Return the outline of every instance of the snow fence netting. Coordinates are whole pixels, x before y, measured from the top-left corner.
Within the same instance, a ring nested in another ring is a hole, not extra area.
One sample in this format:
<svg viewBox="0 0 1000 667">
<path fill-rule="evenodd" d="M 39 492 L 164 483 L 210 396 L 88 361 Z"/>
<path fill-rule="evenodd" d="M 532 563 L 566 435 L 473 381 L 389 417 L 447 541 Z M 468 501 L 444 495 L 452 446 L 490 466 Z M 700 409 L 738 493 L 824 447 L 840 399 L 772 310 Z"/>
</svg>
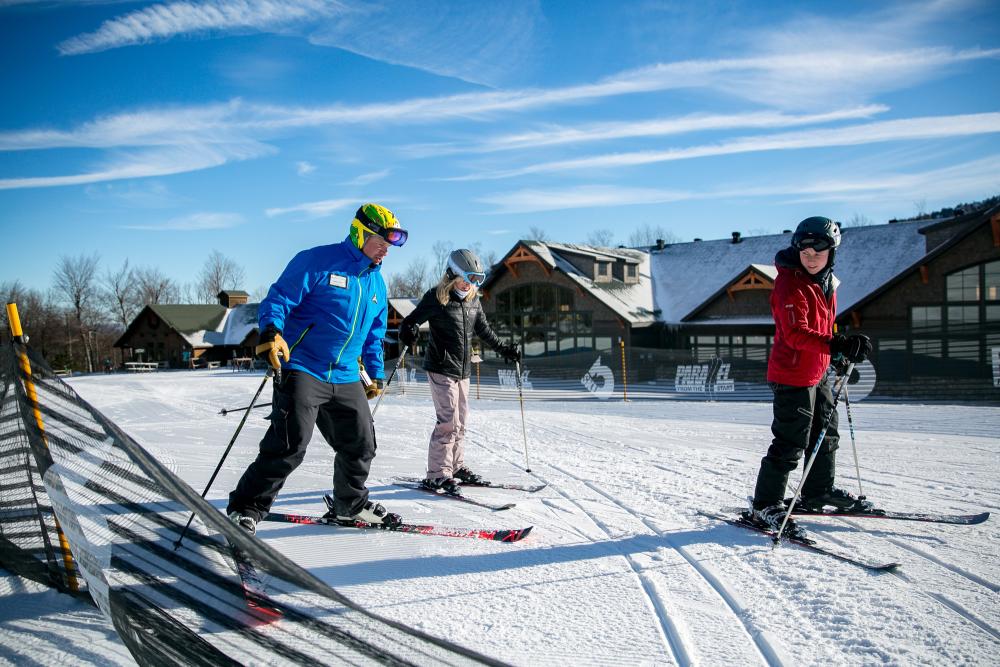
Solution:
<svg viewBox="0 0 1000 667">
<path fill-rule="evenodd" d="M 224 665 L 229 664 L 379 664 L 404 665 L 501 664 L 491 659 L 366 611 L 258 539 L 242 531 L 72 390 L 27 345 L 2 345 L 0 413 L 0 557 L 5 568 L 70 592 L 88 592 L 140 664 Z M 253 566 L 263 583 L 266 605 L 249 605 L 234 562 L 230 544 L 237 546 Z M 174 547 L 192 511 L 196 518 L 179 548 Z"/>
</svg>

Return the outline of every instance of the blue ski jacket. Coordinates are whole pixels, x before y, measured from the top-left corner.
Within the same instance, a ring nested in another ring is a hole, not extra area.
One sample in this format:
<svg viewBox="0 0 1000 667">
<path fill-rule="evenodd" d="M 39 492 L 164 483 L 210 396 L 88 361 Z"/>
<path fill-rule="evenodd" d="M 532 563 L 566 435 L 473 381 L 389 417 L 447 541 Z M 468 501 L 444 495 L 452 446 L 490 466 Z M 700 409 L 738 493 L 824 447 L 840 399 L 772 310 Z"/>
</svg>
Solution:
<svg viewBox="0 0 1000 667">
<path fill-rule="evenodd" d="M 340 243 L 303 250 L 291 260 L 260 305 L 258 313 L 260 332 L 270 325 L 277 329 L 290 347 L 290 360 L 284 363 L 285 368 L 303 371 L 323 381 L 333 384 L 356 382 L 360 380 L 358 360 L 360 355 L 370 378 L 384 378 L 382 340 L 386 332 L 387 314 L 386 286 L 379 265 L 375 265 L 348 239 Z"/>
</svg>

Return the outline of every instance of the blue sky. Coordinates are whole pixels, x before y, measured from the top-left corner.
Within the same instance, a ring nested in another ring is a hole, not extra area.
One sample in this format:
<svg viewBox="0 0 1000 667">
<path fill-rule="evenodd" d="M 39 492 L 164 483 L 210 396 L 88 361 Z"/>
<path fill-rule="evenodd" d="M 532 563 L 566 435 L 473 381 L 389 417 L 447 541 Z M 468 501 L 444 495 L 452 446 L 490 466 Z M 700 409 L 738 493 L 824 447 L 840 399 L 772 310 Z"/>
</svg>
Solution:
<svg viewBox="0 0 1000 667">
<path fill-rule="evenodd" d="M 481 2 L 317 0 L 191 0 L 176 2 L 0 0 L 3 105 L 0 109 L 0 279 L 47 289 L 58 255 L 99 252 L 103 269 L 119 265 L 127 256 L 139 266 L 156 266 L 180 283 L 192 282 L 213 248 L 245 267 L 249 292 L 270 284 L 298 249 L 342 240 L 355 208 L 366 200 L 392 207 L 411 236 L 385 260 L 389 272 L 430 254 L 435 241 L 504 253 L 535 226 L 557 241 L 585 242 L 600 230 L 610 230 L 617 245 L 643 226 L 664 228 L 682 240 L 780 231 L 811 215 L 884 221 L 1000 193 L 1000 2 L 967 0 L 915 2 Z"/>
</svg>

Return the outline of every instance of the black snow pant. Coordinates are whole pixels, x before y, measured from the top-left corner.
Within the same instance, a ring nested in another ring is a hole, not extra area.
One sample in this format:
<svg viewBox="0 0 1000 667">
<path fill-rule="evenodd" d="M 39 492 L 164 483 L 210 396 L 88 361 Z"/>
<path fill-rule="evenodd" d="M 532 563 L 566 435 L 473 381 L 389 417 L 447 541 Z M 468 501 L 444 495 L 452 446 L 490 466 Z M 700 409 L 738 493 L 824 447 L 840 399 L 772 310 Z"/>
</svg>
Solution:
<svg viewBox="0 0 1000 667">
<path fill-rule="evenodd" d="M 292 370 L 285 375 L 281 384 L 275 391 L 270 427 L 261 441 L 257 458 L 246 470 L 234 491 L 230 493 L 227 512 L 238 511 L 261 519 L 266 515 L 287 478 L 303 460 L 315 425 L 335 452 L 333 480 L 337 514 L 349 516 L 358 513 L 368 499 L 366 484 L 371 462 L 377 452 L 373 421 L 361 383 L 332 384 L 323 382 L 304 372 Z"/>
<path fill-rule="evenodd" d="M 838 418 L 828 380 L 824 377 L 819 384 L 809 387 L 799 387 L 770 383 L 774 394 L 772 432 L 774 437 L 766 455 L 762 460 L 755 488 L 753 506 L 758 510 L 783 500 L 789 473 L 795 469 L 804 452 L 810 457 L 821 431 L 829 418 L 829 423 L 815 461 L 802 489 L 802 496 L 808 498 L 824 494 L 833 489 L 835 470 L 835 453 L 839 446 Z"/>
</svg>

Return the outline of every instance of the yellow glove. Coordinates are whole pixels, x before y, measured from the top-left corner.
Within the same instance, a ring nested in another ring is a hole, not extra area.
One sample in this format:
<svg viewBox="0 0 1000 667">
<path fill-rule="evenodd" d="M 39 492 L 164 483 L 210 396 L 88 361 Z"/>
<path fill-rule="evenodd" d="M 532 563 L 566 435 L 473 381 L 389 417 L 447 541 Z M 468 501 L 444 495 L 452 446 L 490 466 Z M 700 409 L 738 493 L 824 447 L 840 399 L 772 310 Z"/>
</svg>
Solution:
<svg viewBox="0 0 1000 667">
<path fill-rule="evenodd" d="M 380 379 L 375 379 L 369 384 L 365 386 L 365 393 L 368 401 L 377 397 L 383 392 L 383 381 Z"/>
<path fill-rule="evenodd" d="M 358 361 L 359 365 L 359 370 L 360 380 L 363 385 L 367 399 L 370 400 L 377 397 L 381 394 L 383 384 L 381 379 L 372 380 L 366 372 L 364 365 L 359 357 Z"/>
<path fill-rule="evenodd" d="M 290 352 L 287 344 L 279 333 L 273 333 L 273 339 L 261 342 L 255 349 L 256 354 L 259 356 L 267 355 L 267 359 L 270 366 L 276 370 L 280 370 L 281 364 L 279 357 L 283 358 L 287 362 L 290 357 Z"/>
</svg>

